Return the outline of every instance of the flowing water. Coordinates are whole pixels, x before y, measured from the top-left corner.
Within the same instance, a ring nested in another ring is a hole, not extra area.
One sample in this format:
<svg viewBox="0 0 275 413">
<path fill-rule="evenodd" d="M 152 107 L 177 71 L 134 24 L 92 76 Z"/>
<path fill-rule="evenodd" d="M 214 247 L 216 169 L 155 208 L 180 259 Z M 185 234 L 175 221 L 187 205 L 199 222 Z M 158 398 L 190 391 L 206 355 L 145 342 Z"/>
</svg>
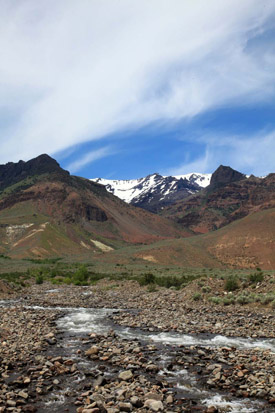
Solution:
<svg viewBox="0 0 275 413">
<path fill-rule="evenodd" d="M 218 347 L 253 348 L 269 349 L 275 353 L 275 339 L 232 338 L 220 335 L 198 335 L 170 333 L 149 333 L 136 329 L 119 326 L 113 323 L 108 316 L 119 310 L 105 309 L 98 309 L 51 307 L 28 307 L 24 307 L 46 311 L 59 310 L 65 313 L 57 321 L 57 326 L 60 333 L 57 346 L 52 347 L 51 350 L 73 359 L 77 364 L 79 372 L 73 377 L 63 383 L 63 388 L 56 391 L 46 398 L 39 410 L 42 413 L 65 411 L 65 406 L 71 413 L 76 410 L 72 403 L 72 389 L 85 380 L 87 371 L 94 367 L 94 362 L 77 353 L 77 349 L 82 348 L 84 334 L 94 332 L 100 334 L 104 334 L 110 329 L 114 330 L 117 335 L 128 340 L 139 340 L 144 343 L 154 343 L 161 357 L 159 375 L 163 377 L 177 389 L 178 397 L 197 401 L 206 406 L 216 406 L 220 412 L 240 413 L 267 412 L 274 412 L 274 409 L 259 401 L 248 399 L 237 399 L 217 391 L 209 391 L 199 385 L 196 374 L 179 367 L 171 370 L 170 365 L 176 346 L 182 346 Z M 5 302 L 0 302 L 0 306 L 12 304 Z M 112 366 L 109 371 L 103 373 L 112 375 Z M 13 305 L 18 305 L 17 301 Z"/>
</svg>

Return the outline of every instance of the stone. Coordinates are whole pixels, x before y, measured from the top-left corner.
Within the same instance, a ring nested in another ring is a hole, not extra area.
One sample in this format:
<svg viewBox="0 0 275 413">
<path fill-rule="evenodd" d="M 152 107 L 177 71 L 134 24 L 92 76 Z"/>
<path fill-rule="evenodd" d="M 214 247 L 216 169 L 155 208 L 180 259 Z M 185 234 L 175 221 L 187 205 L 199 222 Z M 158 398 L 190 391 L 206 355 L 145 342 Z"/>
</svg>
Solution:
<svg viewBox="0 0 275 413">
<path fill-rule="evenodd" d="M 132 407 L 131 403 L 121 402 L 120 401 L 119 406 L 120 411 L 126 412 L 130 412 L 132 411 Z"/>
<path fill-rule="evenodd" d="M 97 346 L 93 346 L 85 352 L 86 356 L 95 355 L 97 355 L 99 352 L 99 348 Z"/>
<path fill-rule="evenodd" d="M 148 392 L 150 393 L 146 393 L 145 396 L 146 399 L 157 400 L 158 400 L 162 401 L 163 399 L 163 395 L 158 393 Z"/>
<path fill-rule="evenodd" d="M 174 400 L 173 401 L 173 396 L 172 395 L 168 395 L 166 399 L 166 403 L 168 404 L 172 404 Z"/>
<path fill-rule="evenodd" d="M 126 371 L 122 371 L 119 375 L 120 376 L 118 376 L 120 380 L 126 381 L 130 380 L 133 376 L 133 374 L 131 370 L 124 370 Z"/>
<path fill-rule="evenodd" d="M 145 402 L 144 406 L 149 408 L 151 410 L 155 412 L 162 411 L 164 409 L 163 404 L 160 400 L 147 399 Z"/>
<path fill-rule="evenodd" d="M 25 399 L 26 399 L 30 396 L 27 395 L 29 394 L 23 391 L 20 391 L 18 394 L 19 396 Z"/>
<path fill-rule="evenodd" d="M 130 400 L 131 404 L 135 407 L 139 408 L 143 406 L 143 402 L 136 396 L 132 396 Z"/>
</svg>

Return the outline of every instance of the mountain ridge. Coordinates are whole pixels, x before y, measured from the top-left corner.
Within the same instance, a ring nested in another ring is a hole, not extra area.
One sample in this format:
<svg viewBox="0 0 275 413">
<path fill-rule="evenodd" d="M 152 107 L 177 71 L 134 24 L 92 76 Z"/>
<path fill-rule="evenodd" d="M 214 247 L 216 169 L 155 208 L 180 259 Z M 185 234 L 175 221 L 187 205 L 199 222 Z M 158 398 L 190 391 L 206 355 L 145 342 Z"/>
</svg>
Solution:
<svg viewBox="0 0 275 413">
<path fill-rule="evenodd" d="M 90 180 L 99 183 L 105 186 L 107 190 L 126 202 L 155 213 L 160 211 L 164 207 L 173 203 L 178 200 L 184 199 L 206 187 L 210 182 L 211 174 L 206 174 L 190 173 L 185 175 L 169 176 L 163 176 L 157 173 L 154 173 L 142 178 L 130 180 L 111 180 L 100 178 L 94 178 Z"/>
</svg>

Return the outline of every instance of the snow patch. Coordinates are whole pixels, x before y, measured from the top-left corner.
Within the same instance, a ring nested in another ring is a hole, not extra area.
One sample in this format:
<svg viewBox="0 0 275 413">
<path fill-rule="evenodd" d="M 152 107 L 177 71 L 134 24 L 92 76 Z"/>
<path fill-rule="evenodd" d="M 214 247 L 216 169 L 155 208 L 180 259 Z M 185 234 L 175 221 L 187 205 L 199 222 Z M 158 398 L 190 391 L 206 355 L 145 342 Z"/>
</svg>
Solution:
<svg viewBox="0 0 275 413">
<path fill-rule="evenodd" d="M 207 187 L 210 183 L 212 174 L 189 173 L 189 174 L 174 176 L 162 176 L 158 174 L 153 174 L 143 178 L 128 180 L 112 180 L 101 178 L 94 178 L 90 180 L 99 183 L 105 186 L 108 191 L 119 198 L 128 203 L 130 203 L 134 200 L 138 201 L 155 190 L 160 192 L 162 196 L 162 200 L 176 190 L 176 185 L 180 179 L 187 180 L 189 184 L 198 185 L 200 189 Z M 191 194 L 197 192 L 189 190 Z M 171 178 L 171 180 L 167 180 L 167 178 Z"/>
</svg>

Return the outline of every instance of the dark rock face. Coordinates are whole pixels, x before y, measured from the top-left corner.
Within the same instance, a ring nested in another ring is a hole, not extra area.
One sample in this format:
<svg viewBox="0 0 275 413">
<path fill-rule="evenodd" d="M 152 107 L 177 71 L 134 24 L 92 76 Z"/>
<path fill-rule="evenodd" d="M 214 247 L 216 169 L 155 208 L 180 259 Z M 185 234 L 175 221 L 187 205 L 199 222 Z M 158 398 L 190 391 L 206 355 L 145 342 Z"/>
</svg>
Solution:
<svg viewBox="0 0 275 413">
<path fill-rule="evenodd" d="M 230 183 L 239 181 L 246 178 L 247 177 L 243 174 L 235 170 L 228 166 L 226 166 L 220 165 L 217 170 L 213 173 L 212 178 L 211 176 L 210 187 L 211 189 L 220 187 Z"/>
<path fill-rule="evenodd" d="M 10 162 L 4 165 L 0 165 L 0 191 L 23 180 L 28 177 L 32 177 L 43 174 L 56 172 L 64 174 L 69 175 L 69 173 L 63 170 L 55 160 L 46 154 L 44 154 L 27 162 L 21 160 L 17 163 Z"/>
<path fill-rule="evenodd" d="M 232 222 L 258 211 L 275 207 L 275 174 L 270 174 L 264 178 L 247 177 L 229 168 L 227 176 L 220 167 L 215 180 L 206 189 L 182 202 L 179 202 L 170 208 L 163 211 L 163 215 L 172 218 L 182 225 L 192 230 L 196 233 L 203 233 L 218 229 Z M 221 183 L 227 179 L 234 179 L 227 183 Z"/>
<path fill-rule="evenodd" d="M 131 202 L 132 205 L 142 208 L 154 213 L 158 213 L 162 208 L 172 204 L 179 200 L 185 199 L 192 194 L 197 192 L 201 190 L 201 187 L 195 182 L 191 182 L 186 179 L 181 178 L 177 179 L 171 176 L 163 177 L 158 174 L 152 174 L 155 178 L 155 185 L 148 191 L 133 199 Z M 138 189 L 142 189 L 144 184 L 144 183 L 138 187 Z M 151 175 L 149 175 L 147 180 L 150 180 Z"/>
</svg>

